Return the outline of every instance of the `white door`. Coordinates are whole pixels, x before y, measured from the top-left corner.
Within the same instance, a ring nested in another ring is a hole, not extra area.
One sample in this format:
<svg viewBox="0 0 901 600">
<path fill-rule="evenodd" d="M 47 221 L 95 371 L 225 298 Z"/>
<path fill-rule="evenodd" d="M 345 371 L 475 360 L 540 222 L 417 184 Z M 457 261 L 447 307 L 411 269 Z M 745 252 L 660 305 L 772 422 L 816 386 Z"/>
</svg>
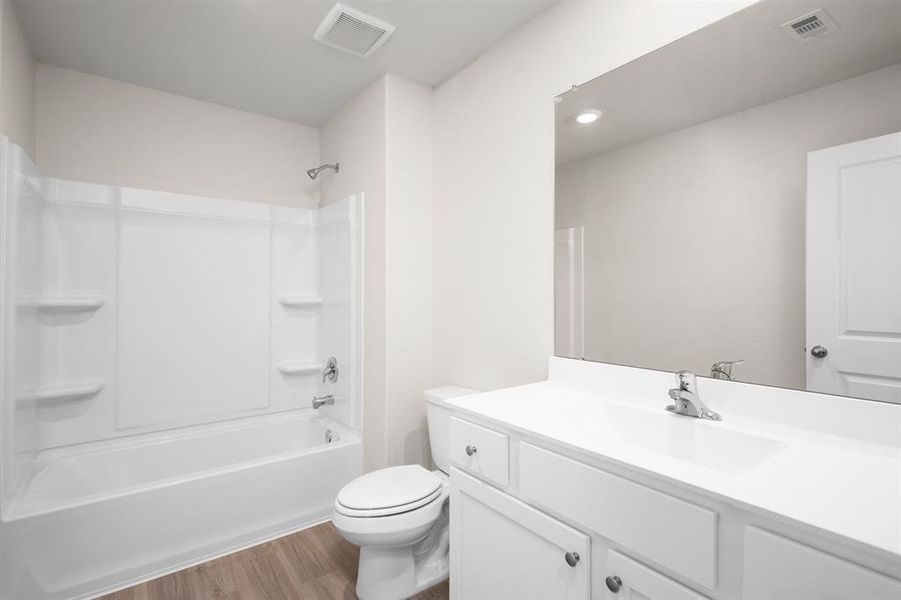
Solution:
<svg viewBox="0 0 901 600">
<path fill-rule="evenodd" d="M 555 230 L 555 356 L 583 359 L 583 226 Z"/>
<path fill-rule="evenodd" d="M 643 565 L 611 549 L 607 554 L 606 574 L 604 584 L 606 588 L 605 592 L 607 600 L 708 600 L 707 598 Z"/>
<path fill-rule="evenodd" d="M 807 389 L 814 391 L 901 403 L 901 132 L 813 152 L 808 155 L 807 238 L 806 248 L 807 280 Z"/>
<path fill-rule="evenodd" d="M 590 540 L 587 536 L 478 480 L 452 467 L 451 474 L 451 553 L 450 596 L 455 600 L 589 600 L 590 584 Z"/>
</svg>

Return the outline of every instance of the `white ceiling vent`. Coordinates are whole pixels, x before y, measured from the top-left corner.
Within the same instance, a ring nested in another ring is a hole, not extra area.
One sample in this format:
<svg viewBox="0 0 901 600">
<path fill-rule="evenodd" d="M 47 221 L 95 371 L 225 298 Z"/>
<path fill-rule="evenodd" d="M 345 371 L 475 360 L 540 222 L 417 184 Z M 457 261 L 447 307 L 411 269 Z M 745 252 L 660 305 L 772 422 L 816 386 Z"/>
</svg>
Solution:
<svg viewBox="0 0 901 600">
<path fill-rule="evenodd" d="M 839 28 L 833 19 L 828 15 L 824 9 L 820 8 L 781 25 L 781 28 L 787 32 L 790 37 L 803 44 L 838 30 Z"/>
<path fill-rule="evenodd" d="M 361 11 L 337 3 L 329 12 L 317 29 L 314 35 L 314 39 L 322 43 L 357 56 L 367 57 L 371 55 L 383 45 L 395 30 L 395 27 Z"/>
</svg>

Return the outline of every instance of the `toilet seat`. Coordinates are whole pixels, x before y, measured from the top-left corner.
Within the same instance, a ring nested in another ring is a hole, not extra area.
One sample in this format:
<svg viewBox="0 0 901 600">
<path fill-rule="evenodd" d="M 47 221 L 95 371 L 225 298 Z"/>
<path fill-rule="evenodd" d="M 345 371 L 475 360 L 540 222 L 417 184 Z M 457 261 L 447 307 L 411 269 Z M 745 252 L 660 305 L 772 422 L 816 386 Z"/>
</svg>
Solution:
<svg viewBox="0 0 901 600">
<path fill-rule="evenodd" d="M 363 475 L 345 486 L 339 493 L 334 505 L 336 512 L 352 517 L 366 518 L 391 516 L 411 511 L 429 504 L 441 496 L 443 483 L 441 478 L 418 465 L 403 465 L 379 470 Z"/>
</svg>

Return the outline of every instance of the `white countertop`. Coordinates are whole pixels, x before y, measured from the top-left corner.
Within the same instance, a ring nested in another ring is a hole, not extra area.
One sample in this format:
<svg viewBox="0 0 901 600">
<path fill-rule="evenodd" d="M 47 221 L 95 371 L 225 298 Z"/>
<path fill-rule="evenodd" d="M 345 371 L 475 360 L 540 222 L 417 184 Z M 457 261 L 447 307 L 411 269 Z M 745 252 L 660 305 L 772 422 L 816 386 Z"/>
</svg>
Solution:
<svg viewBox="0 0 901 600">
<path fill-rule="evenodd" d="M 452 410 L 476 416 L 582 453 L 588 453 L 704 491 L 747 509 L 758 510 L 811 527 L 894 558 L 901 558 L 901 420 L 897 443 L 883 439 L 872 443 L 865 439 L 800 428 L 794 424 L 749 417 L 746 411 L 729 412 L 729 406 L 710 406 L 724 415 L 721 423 L 668 414 L 663 407 L 669 403 L 664 390 L 660 397 L 630 396 L 617 391 L 602 392 L 561 382 L 548 381 L 450 400 Z M 730 445 L 731 436 L 742 443 Z"/>
</svg>

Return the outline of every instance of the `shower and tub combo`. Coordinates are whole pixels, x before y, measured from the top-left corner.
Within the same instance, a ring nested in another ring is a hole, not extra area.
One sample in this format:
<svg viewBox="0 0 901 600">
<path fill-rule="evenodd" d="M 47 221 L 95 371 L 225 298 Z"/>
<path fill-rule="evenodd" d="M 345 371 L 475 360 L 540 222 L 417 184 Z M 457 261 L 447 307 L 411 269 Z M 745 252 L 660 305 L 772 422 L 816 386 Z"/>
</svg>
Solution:
<svg viewBox="0 0 901 600">
<path fill-rule="evenodd" d="M 0 498 L 0 597 L 39 599 L 87 598 L 327 520 L 338 489 L 362 472 L 361 434 L 360 197 L 352 197 L 312 210 L 53 179 L 41 176 L 24 152 L 4 138 L 0 142 L 0 400 L 3 416 Z"/>
</svg>

